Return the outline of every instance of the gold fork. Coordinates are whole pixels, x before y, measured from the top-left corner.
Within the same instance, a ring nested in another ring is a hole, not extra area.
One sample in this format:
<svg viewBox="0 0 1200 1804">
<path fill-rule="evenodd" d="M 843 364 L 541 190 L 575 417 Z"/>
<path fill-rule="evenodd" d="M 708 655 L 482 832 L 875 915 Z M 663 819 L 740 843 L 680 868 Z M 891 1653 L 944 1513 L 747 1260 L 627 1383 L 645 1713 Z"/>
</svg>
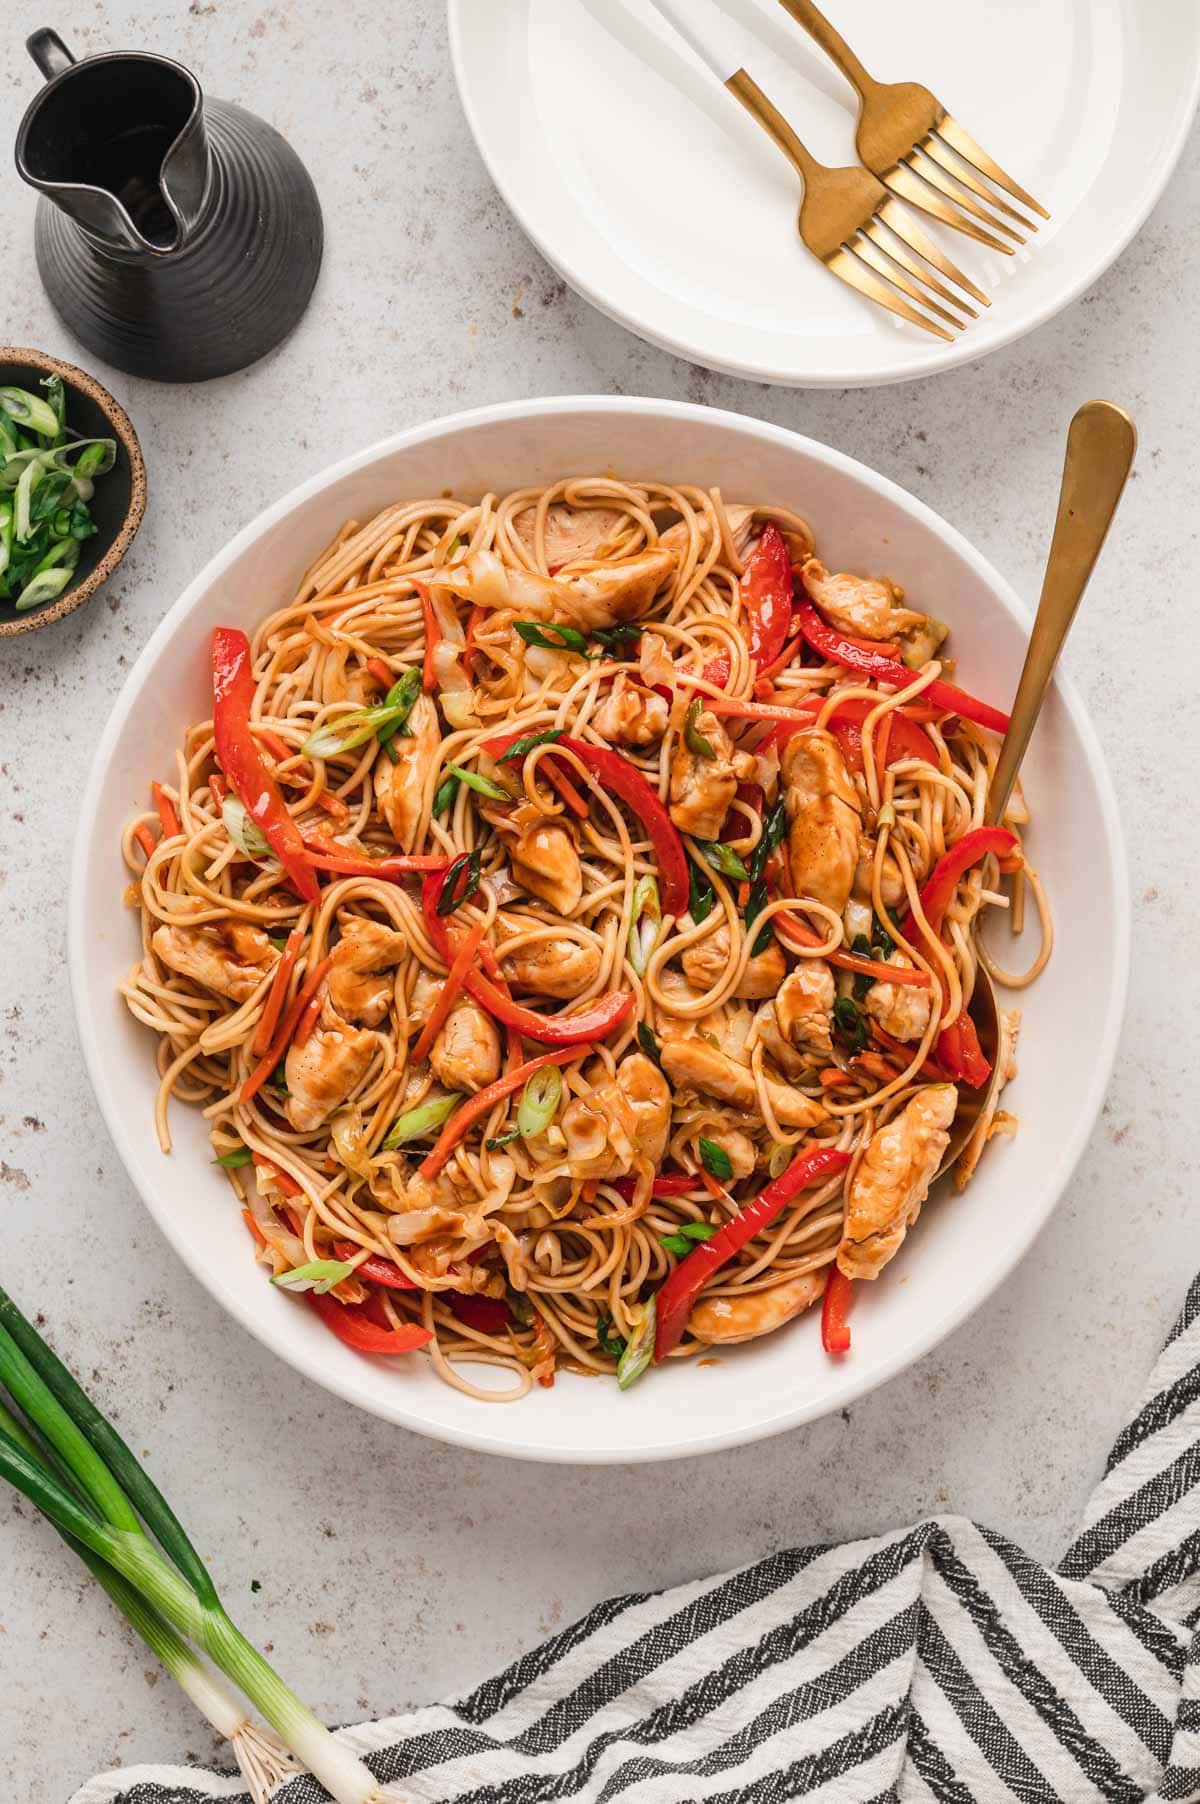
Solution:
<svg viewBox="0 0 1200 1804">
<path fill-rule="evenodd" d="M 862 167 L 828 168 L 815 159 L 777 109 L 740 64 L 738 49 L 718 12 L 703 20 L 697 0 L 652 0 L 657 7 L 783 152 L 804 184 L 797 226 L 803 243 L 834 274 L 874 302 L 947 342 L 977 311 L 946 285 L 941 276 L 987 307 L 988 297 L 950 260 L 876 178 Z"/>
<path fill-rule="evenodd" d="M 1049 212 L 990 157 L 926 87 L 913 83 L 880 83 L 871 76 L 813 0 L 779 0 L 781 4 L 827 54 L 855 90 L 860 101 L 856 140 L 860 160 L 888 188 L 935 218 L 993 248 L 1011 254 L 1038 225 L 995 191 L 1002 189 L 1029 210 L 1048 220 Z"/>
</svg>

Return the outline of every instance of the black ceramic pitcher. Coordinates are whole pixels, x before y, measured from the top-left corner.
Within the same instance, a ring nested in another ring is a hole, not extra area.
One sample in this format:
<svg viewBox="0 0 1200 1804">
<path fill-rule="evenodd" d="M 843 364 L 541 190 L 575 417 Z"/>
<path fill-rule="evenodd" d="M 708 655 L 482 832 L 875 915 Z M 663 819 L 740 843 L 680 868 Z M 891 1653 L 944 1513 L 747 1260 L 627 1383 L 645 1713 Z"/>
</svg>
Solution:
<svg viewBox="0 0 1200 1804">
<path fill-rule="evenodd" d="M 41 30 L 28 39 L 28 49 L 49 83 L 28 108 L 15 146 L 18 172 L 41 193 L 35 228 L 38 267 L 48 296 L 67 327 L 86 347 L 124 371 L 165 381 L 193 381 L 228 374 L 260 358 L 284 338 L 303 314 L 319 271 L 324 237 L 319 203 L 307 171 L 283 138 L 264 122 L 234 105 L 206 100 L 191 72 L 165 57 L 142 53 L 97 55 L 77 64 L 54 31 Z"/>
</svg>

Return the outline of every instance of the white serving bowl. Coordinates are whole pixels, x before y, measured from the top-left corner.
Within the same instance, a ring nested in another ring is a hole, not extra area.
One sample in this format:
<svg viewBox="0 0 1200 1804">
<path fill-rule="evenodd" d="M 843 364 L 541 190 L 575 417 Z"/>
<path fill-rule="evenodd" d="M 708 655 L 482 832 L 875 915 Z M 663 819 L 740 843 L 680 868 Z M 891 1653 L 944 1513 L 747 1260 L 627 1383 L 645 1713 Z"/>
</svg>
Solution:
<svg viewBox="0 0 1200 1804">
<path fill-rule="evenodd" d="M 161 1155 L 151 1119 L 155 1083 L 152 1036 L 129 1016 L 116 988 L 139 952 L 118 846 L 124 820 L 145 805 L 149 778 L 169 771 L 184 724 L 211 712 L 207 662 L 211 630 L 221 622 L 249 627 L 291 595 L 303 570 L 348 517 L 363 520 L 397 498 L 452 492 L 464 498 L 601 470 L 721 488 L 728 499 L 772 499 L 808 516 L 830 567 L 891 574 L 916 603 L 951 621 L 962 682 L 1001 704 L 1015 691 L 1029 617 L 1007 584 L 950 526 L 893 484 L 837 452 L 769 424 L 702 407 L 649 399 L 563 397 L 489 407 L 405 432 L 342 462 L 271 506 L 213 559 L 161 622 L 130 674 L 97 748 L 80 814 L 70 889 L 69 958 L 79 1031 L 92 1082 L 113 1140 L 148 1209 L 192 1272 L 239 1323 L 306 1376 L 371 1413 L 441 1439 L 511 1456 L 562 1462 L 618 1462 L 683 1456 L 761 1438 L 853 1402 L 940 1341 L 989 1295 L 1022 1255 L 1062 1194 L 1098 1115 L 1112 1062 L 1126 987 L 1130 932 L 1125 859 L 1113 792 L 1094 733 L 1069 683 L 1058 682 L 1026 762 L 1026 790 L 1035 818 L 1028 842 L 1065 932 L 1046 973 L 1026 995 L 1019 1075 L 1007 1098 L 1022 1120 L 1016 1139 L 993 1146 L 964 1197 L 943 1186 L 880 1283 L 857 1286 L 851 1355 L 837 1363 L 822 1355 L 816 1311 L 764 1341 L 725 1351 L 715 1362 L 670 1364 L 622 1395 L 614 1384 L 567 1375 L 514 1407 L 489 1406 L 443 1385 L 420 1355 L 393 1361 L 360 1356 L 336 1341 L 304 1306 L 266 1283 L 224 1176 L 214 1168 L 201 1114 L 179 1103 L 172 1108 L 173 1155 Z"/>
</svg>

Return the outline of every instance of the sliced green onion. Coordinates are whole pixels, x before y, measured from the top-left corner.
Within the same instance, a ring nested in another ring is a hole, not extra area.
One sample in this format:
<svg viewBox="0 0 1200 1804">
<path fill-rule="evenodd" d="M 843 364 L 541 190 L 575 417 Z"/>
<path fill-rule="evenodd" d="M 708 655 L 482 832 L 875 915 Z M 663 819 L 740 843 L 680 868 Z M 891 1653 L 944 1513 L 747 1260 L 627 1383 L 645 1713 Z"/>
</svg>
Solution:
<svg viewBox="0 0 1200 1804">
<path fill-rule="evenodd" d="M 532 750 L 540 746 L 557 742 L 562 737 L 563 729 L 549 729 L 544 731 L 524 736 L 516 740 L 500 757 L 496 762 L 501 763 L 517 760 L 524 757 Z"/>
<path fill-rule="evenodd" d="M 487 1150 L 498 1150 L 523 1137 L 520 1127 L 516 1127 L 498 1136 L 485 1140 L 484 1145 Z"/>
<path fill-rule="evenodd" d="M 0 579 L 8 566 L 10 560 L 13 534 L 13 511 L 11 503 L 0 499 Z"/>
<path fill-rule="evenodd" d="M 33 529 L 32 514 L 32 497 L 36 487 L 46 472 L 46 466 L 42 457 L 35 457 L 27 462 L 17 483 L 15 498 L 15 536 L 19 543 L 29 540 Z"/>
<path fill-rule="evenodd" d="M 270 846 L 264 834 L 252 820 L 245 806 L 237 796 L 230 794 L 224 798 L 221 809 L 222 819 L 230 839 L 246 857 L 258 861 L 270 857 Z"/>
<path fill-rule="evenodd" d="M 848 997 L 839 997 L 835 1002 L 833 1011 L 835 1028 L 844 1044 L 851 1053 L 857 1053 L 867 1045 L 868 1030 L 865 1018 L 853 1000 Z"/>
<path fill-rule="evenodd" d="M 446 872 L 438 898 L 436 911 L 439 916 L 447 916 L 474 896 L 480 887 L 482 848 L 477 847 L 470 853 L 461 853 L 454 859 Z"/>
<path fill-rule="evenodd" d="M 505 802 L 511 802 L 513 798 L 509 791 L 482 774 L 449 761 L 446 767 L 463 785 L 488 799 Z"/>
<path fill-rule="evenodd" d="M 705 1222 L 689 1222 L 673 1233 L 660 1238 L 660 1245 L 680 1258 L 686 1257 L 696 1245 L 710 1239 L 717 1231 L 716 1225 Z"/>
<path fill-rule="evenodd" d="M 462 1099 L 463 1092 L 456 1092 L 424 1103 L 398 1117 L 382 1144 L 382 1150 L 390 1151 L 409 1141 L 426 1137 L 444 1124 Z"/>
<path fill-rule="evenodd" d="M 14 604 L 17 611 L 28 611 L 56 598 L 70 585 L 74 574 L 74 566 L 73 562 L 44 569 L 35 574 L 16 597 Z"/>
<path fill-rule="evenodd" d="M 644 975 L 650 957 L 657 943 L 661 929 L 661 908 L 658 885 L 654 877 L 644 876 L 636 884 L 633 895 L 631 919 L 628 937 L 628 952 L 631 965 L 639 977 Z M 646 919 L 644 926 L 640 925 L 643 915 Z"/>
<path fill-rule="evenodd" d="M 748 934 L 757 917 L 768 904 L 768 894 L 765 878 L 761 877 L 752 882 L 744 912 L 745 927 Z M 767 950 L 774 935 L 769 922 L 760 932 L 752 947 L 751 956 L 758 957 Z"/>
<path fill-rule="evenodd" d="M 857 955 L 869 959 L 877 959 L 881 954 L 864 933 L 858 933 L 852 940 L 850 950 Z M 854 979 L 853 990 L 855 999 L 860 1001 L 865 997 L 868 990 L 876 980 L 864 974 L 857 974 Z"/>
<path fill-rule="evenodd" d="M 705 760 L 714 761 L 717 755 L 711 740 L 699 731 L 698 724 L 703 704 L 698 696 L 689 705 L 686 713 L 684 727 L 684 738 L 688 749 L 695 755 Z"/>
<path fill-rule="evenodd" d="M 588 640 L 583 633 L 570 626 L 554 623 L 539 624 L 535 622 L 521 621 L 515 623 L 515 631 L 526 644 L 546 649 L 586 653 Z"/>
<path fill-rule="evenodd" d="M 594 628 L 588 636 L 599 644 L 600 650 L 592 655 L 596 658 L 620 658 L 624 656 L 626 647 L 631 651 L 635 642 L 640 642 L 642 631 L 640 623 L 629 622 L 616 625 L 610 628 Z"/>
<path fill-rule="evenodd" d="M 597 1318 L 596 1329 L 597 1343 L 602 1353 L 611 1358 L 619 1359 L 626 1349 L 626 1340 L 613 1332 L 614 1326 L 613 1318 L 607 1313 Z"/>
<path fill-rule="evenodd" d="M 313 1261 L 274 1276 L 270 1281 L 276 1285 L 293 1292 L 313 1291 L 320 1295 L 326 1294 L 354 1273 L 354 1265 L 344 1261 L 326 1259 Z"/>
<path fill-rule="evenodd" d="M 54 373 L 41 378 L 40 386 L 46 390 L 46 401 L 55 416 L 56 430 L 52 436 L 60 440 L 65 430 L 66 416 L 66 393 L 61 377 Z"/>
<path fill-rule="evenodd" d="M 440 784 L 436 792 L 432 808 L 433 818 L 440 818 L 449 808 L 459 787 L 458 778 L 452 774 Z"/>
<path fill-rule="evenodd" d="M 893 805 L 889 802 L 882 805 L 876 816 L 876 829 L 891 828 L 895 827 L 897 818 Z"/>
<path fill-rule="evenodd" d="M 739 855 L 730 847 L 721 841 L 703 841 L 699 840 L 695 842 L 702 855 L 712 867 L 724 876 L 740 881 L 748 881 L 748 873 L 745 865 Z"/>
<path fill-rule="evenodd" d="M 647 1023 L 639 1021 L 636 1032 L 638 1044 L 642 1052 L 661 1070 L 662 1066 L 661 1051 L 658 1039 Z"/>
<path fill-rule="evenodd" d="M 330 758 L 355 749 L 364 744 L 381 730 L 406 720 L 416 699 L 415 694 L 409 699 L 404 697 L 399 704 L 385 703 L 369 709 L 352 711 L 326 723 L 309 736 L 300 748 L 301 755 L 310 758 Z M 398 683 L 389 694 L 395 693 Z"/>
<path fill-rule="evenodd" d="M 212 1163 L 225 1168 L 234 1169 L 243 1168 L 253 1162 L 253 1155 L 248 1147 L 241 1146 L 215 1158 Z"/>
<path fill-rule="evenodd" d="M 722 1182 L 727 1182 L 733 1177 L 732 1164 L 728 1154 L 722 1146 L 708 1138 L 700 1136 L 697 1143 L 699 1155 L 704 1168 L 715 1178 Z"/>
<path fill-rule="evenodd" d="M 620 1356 L 617 1367 L 617 1382 L 621 1391 L 628 1390 L 645 1371 L 653 1358 L 656 1330 L 656 1298 L 652 1296 L 641 1308 L 641 1319 L 636 1327 L 634 1335 Z"/>
<path fill-rule="evenodd" d="M 781 798 L 766 816 L 761 837 L 754 850 L 748 873 L 751 883 L 762 879 L 768 859 L 781 842 L 787 830 L 788 821 L 786 802 Z"/>
<path fill-rule="evenodd" d="M 393 718 L 388 722 L 378 727 L 375 735 L 380 744 L 388 748 L 396 735 L 409 733 L 408 721 L 416 701 L 421 691 L 421 672 L 414 667 L 405 670 L 388 691 L 381 706 L 392 712 Z M 389 755 L 394 763 L 397 759 L 395 748 L 391 747 Z"/>
<path fill-rule="evenodd" d="M 88 441 L 77 441 L 70 445 L 57 447 L 52 454 L 55 468 L 69 470 L 79 483 L 106 473 L 114 466 L 116 459 L 116 445 L 114 439 L 98 439 Z M 81 445 L 83 450 L 73 465 L 66 454 L 81 451 Z"/>
<path fill-rule="evenodd" d="M 523 1139 L 535 1138 L 544 1133 L 554 1119 L 563 1093 L 563 1082 L 561 1072 L 556 1066 L 546 1066 L 532 1074 L 525 1085 L 517 1115 L 518 1132 Z"/>
<path fill-rule="evenodd" d="M 59 435 L 60 421 L 55 409 L 47 400 L 19 387 L 0 387 L 0 410 L 19 423 L 25 430 L 54 439 Z"/>
<path fill-rule="evenodd" d="M 779 1177 L 791 1162 L 795 1152 L 795 1146 L 782 1143 L 775 1143 L 772 1147 L 768 1162 L 768 1174 L 773 1179 Z"/>
<path fill-rule="evenodd" d="M 690 861 L 689 868 L 690 889 L 689 894 L 689 913 L 694 924 L 700 924 L 711 912 L 715 902 L 715 889 L 705 873 L 694 861 Z"/>
</svg>

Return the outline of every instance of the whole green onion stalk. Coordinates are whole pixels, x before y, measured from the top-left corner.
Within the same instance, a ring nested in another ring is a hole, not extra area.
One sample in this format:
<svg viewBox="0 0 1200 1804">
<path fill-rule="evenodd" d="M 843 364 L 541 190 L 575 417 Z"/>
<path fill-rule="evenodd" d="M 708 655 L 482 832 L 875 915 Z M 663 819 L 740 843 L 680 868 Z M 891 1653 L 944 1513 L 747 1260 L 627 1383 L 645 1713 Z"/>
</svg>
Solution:
<svg viewBox="0 0 1200 1804">
<path fill-rule="evenodd" d="M 231 1742 L 256 1804 L 262 1804 L 285 1773 L 307 1767 L 339 1804 L 403 1804 L 401 1793 L 378 1785 L 368 1768 L 327 1730 L 286 1685 L 228 1617 L 206 1567 L 161 1493 L 119 1436 L 4 1291 L 0 1289 L 0 1474 L 42 1511 L 84 1561 L 153 1652 L 211 1722 Z M 276 1734 L 252 1725 L 241 1704 L 198 1657 L 199 1648 L 257 1708 Z"/>
</svg>

